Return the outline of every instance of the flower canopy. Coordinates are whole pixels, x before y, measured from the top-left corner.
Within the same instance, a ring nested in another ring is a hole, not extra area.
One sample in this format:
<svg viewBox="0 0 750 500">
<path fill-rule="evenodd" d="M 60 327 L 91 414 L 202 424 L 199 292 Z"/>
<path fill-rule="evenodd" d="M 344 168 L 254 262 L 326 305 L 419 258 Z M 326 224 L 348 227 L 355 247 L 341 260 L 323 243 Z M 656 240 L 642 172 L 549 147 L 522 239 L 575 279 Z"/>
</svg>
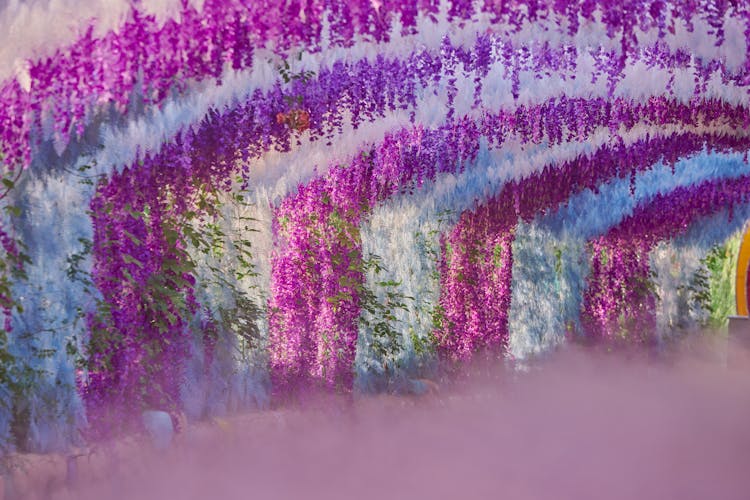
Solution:
<svg viewBox="0 0 750 500">
<path fill-rule="evenodd" d="M 198 415 L 300 396 L 314 390 L 338 393 L 392 387 L 481 352 L 518 360 L 576 338 L 653 345 L 668 337 L 657 322 L 661 310 L 652 261 L 654 247 L 679 240 L 702 247 L 713 246 L 743 225 L 748 211 L 750 118 L 750 5 L 741 1 L 650 0 L 376 1 L 184 0 L 178 3 L 122 1 L 111 18 L 64 14 L 65 23 L 20 33 L 17 19 L 54 17 L 55 4 L 13 4 L 0 11 L 0 26 L 16 27 L 2 36 L 0 86 L 0 147 L 6 212 L 0 236 L 4 254 L 0 300 L 6 320 L 1 350 L 11 366 L 0 383 L 10 393 L 48 392 L 65 404 L 46 414 L 41 399 L 30 402 L 32 440 L 42 447 L 61 443 L 86 419 L 91 436 L 107 435 L 133 423 L 145 408 L 159 408 Z M 544 317 L 517 322 L 519 309 L 555 299 L 566 305 L 548 315 L 557 330 L 542 336 Z M 726 214 L 723 233 L 689 231 L 717 214 Z M 549 296 L 528 293 L 529 280 L 552 285 Z M 27 367 L 35 374 L 29 384 L 18 382 Z M 9 439 L 9 415 L 0 430 Z M 660 295 L 682 293 L 677 285 Z M 547 230 L 543 240 L 526 237 Z"/>
</svg>

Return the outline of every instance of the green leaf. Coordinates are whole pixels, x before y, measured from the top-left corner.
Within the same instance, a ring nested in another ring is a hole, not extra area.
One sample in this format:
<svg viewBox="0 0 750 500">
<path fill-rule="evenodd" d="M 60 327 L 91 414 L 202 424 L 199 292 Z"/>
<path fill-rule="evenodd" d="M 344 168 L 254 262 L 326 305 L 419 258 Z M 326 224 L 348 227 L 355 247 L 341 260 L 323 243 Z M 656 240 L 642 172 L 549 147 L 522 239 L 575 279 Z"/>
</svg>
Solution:
<svg viewBox="0 0 750 500">
<path fill-rule="evenodd" d="M 18 217 L 21 215 L 21 211 L 20 207 L 13 205 L 9 205 L 4 207 L 4 209 L 10 216 L 14 217 Z"/>
<path fill-rule="evenodd" d="M 142 241 L 130 232 L 124 229 L 123 230 L 123 234 L 132 242 L 136 245 L 141 245 Z"/>
<path fill-rule="evenodd" d="M 142 269 L 144 267 L 142 263 L 130 255 L 128 254 L 122 254 L 123 261 L 127 264 L 134 264 L 140 268 Z"/>
</svg>

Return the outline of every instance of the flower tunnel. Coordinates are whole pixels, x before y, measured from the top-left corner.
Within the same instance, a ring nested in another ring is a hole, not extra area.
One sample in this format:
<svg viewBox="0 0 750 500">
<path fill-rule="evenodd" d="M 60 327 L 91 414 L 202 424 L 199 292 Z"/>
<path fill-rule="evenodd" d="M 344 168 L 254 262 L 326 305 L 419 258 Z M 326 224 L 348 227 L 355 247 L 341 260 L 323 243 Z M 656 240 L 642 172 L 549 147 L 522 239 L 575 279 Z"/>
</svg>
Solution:
<svg viewBox="0 0 750 500">
<path fill-rule="evenodd" d="M 746 314 L 748 242 L 738 237 L 750 215 L 750 58 L 750 11 L 744 2 L 557 0 L 383 2 L 322 0 L 304 2 L 120 1 L 105 15 L 68 14 L 71 29 L 52 31 L 32 24 L 21 39 L 14 28 L 0 34 L 0 150 L 4 179 L 0 296 L 5 324 L 0 343 L 1 442 L 10 447 L 51 450 L 133 429 L 145 409 L 161 409 L 198 418 L 246 408 L 285 404 L 313 392 L 344 394 L 407 390 L 408 384 L 483 353 L 520 363 L 576 340 L 657 348 L 679 333 L 736 312 L 714 304 L 738 301 L 737 312 Z M 0 27 L 56 15 L 55 5 L 14 3 L 0 10 Z M 737 288 L 723 268 L 738 261 Z"/>
</svg>

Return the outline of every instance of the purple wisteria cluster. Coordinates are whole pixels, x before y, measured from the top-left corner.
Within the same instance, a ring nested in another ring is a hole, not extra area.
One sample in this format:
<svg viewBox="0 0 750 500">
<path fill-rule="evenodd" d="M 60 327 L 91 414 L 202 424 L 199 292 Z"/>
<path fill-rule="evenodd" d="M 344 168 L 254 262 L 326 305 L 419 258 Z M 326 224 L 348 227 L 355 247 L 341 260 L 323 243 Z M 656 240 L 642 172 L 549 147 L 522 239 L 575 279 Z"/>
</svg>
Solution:
<svg viewBox="0 0 750 500">
<path fill-rule="evenodd" d="M 647 124 L 714 125 L 743 128 L 747 121 L 747 111 L 714 101 L 686 105 L 658 97 L 645 105 L 634 105 L 624 100 L 560 100 L 529 108 L 520 107 L 513 113 L 486 114 L 478 121 L 465 118 L 432 130 L 417 127 L 388 135 L 380 145 L 363 151 L 347 166 L 333 166 L 325 176 L 315 180 L 282 203 L 275 216 L 281 230 L 281 253 L 274 256 L 272 273 L 271 324 L 272 363 L 277 385 L 296 384 L 302 374 L 335 386 L 350 382 L 359 312 L 354 288 L 362 282 L 361 251 L 355 228 L 362 217 L 377 203 L 399 193 L 407 193 L 444 172 L 458 173 L 476 157 L 482 136 L 493 147 L 500 147 L 509 138 L 531 143 L 583 140 L 603 125 L 615 130 Z M 601 149 L 592 157 L 583 157 L 562 166 L 548 165 L 541 174 L 507 184 L 502 194 L 475 214 L 465 214 L 443 248 L 443 256 L 450 256 L 449 262 L 441 262 L 441 306 L 444 313 L 443 330 L 438 333 L 440 347 L 448 357 L 464 360 L 479 349 L 501 346 L 507 337 L 507 314 L 510 298 L 513 230 L 519 216 L 528 219 L 565 201 L 572 194 L 615 177 L 626 177 L 659 161 L 672 164 L 685 155 L 700 151 L 706 144 L 742 150 L 745 143 L 730 136 L 683 134 L 662 139 L 642 140 L 629 147 L 619 143 Z M 352 357 L 339 365 L 340 372 L 325 371 L 325 356 L 335 357 L 334 352 L 347 353 Z M 331 214 L 346 214 L 347 228 L 345 239 L 331 221 Z M 336 328 L 349 334 L 338 337 L 339 348 L 327 347 Z M 335 268 L 346 270 L 339 283 L 335 278 Z M 345 297 L 347 308 L 332 306 Z"/>
<path fill-rule="evenodd" d="M 359 226 L 361 220 L 375 204 L 396 194 L 409 192 L 442 172 L 455 172 L 475 157 L 478 147 L 476 126 L 472 120 L 462 119 L 431 130 L 419 127 L 390 134 L 377 147 L 363 151 L 347 166 L 333 166 L 325 176 L 299 188 L 298 192 L 284 201 L 276 210 L 277 253 L 272 258 L 271 298 L 269 303 L 271 366 L 275 387 L 280 390 L 298 390 L 300 384 L 315 384 L 351 391 L 360 304 L 358 293 L 364 281 L 364 274 Z"/>
<path fill-rule="evenodd" d="M 723 209 L 738 205 L 746 204 L 750 199 L 750 177 L 744 176 L 734 179 L 712 180 L 688 187 L 680 187 L 669 193 L 659 195 L 635 208 L 633 213 L 606 233 L 589 242 L 592 264 L 592 270 L 587 284 L 582 313 L 586 334 L 593 338 L 621 339 L 625 338 L 647 343 L 655 341 L 655 295 L 650 283 L 649 255 L 656 243 L 682 235 L 697 218 L 706 217 Z"/>
<path fill-rule="evenodd" d="M 347 391 L 351 389 L 359 310 L 358 290 L 364 279 L 358 226 L 370 208 L 396 194 L 416 189 L 442 172 L 457 173 L 474 159 L 483 136 L 492 147 L 500 147 L 509 137 L 527 143 L 556 143 L 587 138 L 602 126 L 614 130 L 657 125 L 746 127 L 748 110 L 718 101 L 700 101 L 689 105 L 658 97 L 640 104 L 622 99 L 560 99 L 507 112 L 484 114 L 478 121 L 465 117 L 432 130 L 419 126 L 388 134 L 381 144 L 360 151 L 348 165 L 331 167 L 326 175 L 305 186 L 275 209 L 277 248 L 272 260 L 272 286 L 269 306 L 271 375 L 278 395 L 314 386 Z M 130 340 L 102 343 L 103 353 L 91 355 L 95 367 L 99 356 L 109 364 L 93 376 L 85 394 L 91 410 L 131 405 L 130 414 L 157 396 L 135 394 L 145 373 L 133 368 L 131 377 L 122 376 L 126 360 L 143 359 L 151 344 L 168 341 L 171 348 L 168 359 L 142 364 L 168 370 L 149 379 L 164 380 L 151 386 L 171 404 L 176 404 L 188 333 L 182 320 L 156 331 L 137 301 L 150 299 L 133 294 L 125 273 L 134 277 L 170 273 L 165 264 L 182 249 L 166 239 L 155 218 L 148 230 L 143 219 L 132 215 L 147 206 L 173 220 L 194 207 L 189 203 L 198 186 L 208 184 L 230 190 L 236 161 L 246 162 L 271 148 L 288 149 L 296 134 L 266 111 L 283 95 L 278 87 L 267 97 L 257 94 L 255 100 L 240 110 L 211 114 L 200 126 L 165 146 L 158 155 L 147 155 L 138 165 L 109 179 L 92 204 L 95 226 L 94 274 L 113 319 L 107 330 Z M 497 315 L 488 314 L 486 320 L 460 324 L 461 332 L 440 331 L 441 347 L 453 357 L 466 358 L 474 349 L 502 344 L 505 335 L 511 265 L 512 232 L 498 234 L 490 259 L 498 275 L 493 286 L 499 300 L 491 302 Z M 443 303 L 449 306 L 445 325 L 459 325 L 459 307 L 448 298 L 466 284 L 446 269 Z M 666 161 L 675 161 L 689 149 L 671 148 L 666 140 L 655 148 Z M 624 166 L 640 153 L 634 151 L 622 158 L 608 157 L 619 176 L 631 171 Z M 493 341 L 476 341 L 478 329 L 495 323 Z M 192 290 L 189 276 L 184 276 L 178 292 L 190 302 Z M 597 185 L 596 179 L 576 180 L 578 189 Z M 576 178 L 575 166 L 568 169 L 568 182 Z M 130 200 L 125 193 L 139 192 L 137 200 Z M 311 120 L 311 126 L 320 130 L 321 120 Z M 551 194 L 559 178 L 546 185 Z M 465 297 L 469 298 L 484 289 L 479 286 Z M 530 217 L 538 206 L 525 207 Z M 386 104 L 369 113 L 384 112 Z M 601 178 L 613 175 L 602 170 Z M 544 190 L 529 195 L 543 195 Z"/>
<path fill-rule="evenodd" d="M 750 139 L 683 133 L 662 138 L 642 139 L 630 145 L 619 143 L 602 147 L 590 156 L 583 156 L 560 165 L 546 165 L 541 172 L 505 184 L 500 193 L 473 210 L 464 212 L 454 229 L 443 238 L 440 305 L 445 317 L 443 328 L 438 334 L 440 348 L 451 359 L 466 359 L 479 350 L 488 349 L 501 350 L 506 346 L 508 338 L 508 312 L 511 298 L 512 260 L 512 244 L 517 223 L 521 220 L 529 222 L 537 215 L 554 210 L 573 195 L 585 189 L 596 190 L 601 184 L 618 178 L 626 179 L 659 163 L 670 164 L 699 152 L 708 146 L 717 151 L 747 151 L 750 147 Z M 600 305 L 599 310 L 612 311 L 615 304 L 628 304 L 629 295 Z M 631 245 L 624 241 L 618 241 L 624 254 L 632 251 Z M 621 272 L 621 261 L 612 261 L 611 272 Z M 603 289 L 612 292 L 614 284 L 601 282 Z"/>
<path fill-rule="evenodd" d="M 0 83 L 0 146 L 8 168 L 29 164 L 31 134 L 41 132 L 43 121 L 51 120 L 56 138 L 65 145 L 71 133 L 80 134 L 93 113 L 109 105 L 123 113 L 133 106 L 135 95 L 147 105 L 160 105 L 171 93 L 183 90 L 187 82 L 210 78 L 219 80 L 227 68 L 238 70 L 251 68 L 255 49 L 265 46 L 283 55 L 295 49 L 319 51 L 324 23 L 330 27 L 329 44 L 347 47 L 358 41 L 387 42 L 392 25 L 398 20 L 404 34 L 414 34 L 419 15 L 434 20 L 439 10 L 438 1 L 394 2 L 311 0 L 304 2 L 271 1 L 261 4 L 247 0 L 206 0 L 198 10 L 185 1 L 177 14 L 162 23 L 133 4 L 125 22 L 117 29 L 96 37 L 93 23 L 84 29 L 79 39 L 42 60 L 29 61 L 27 89 L 15 77 Z M 562 0 L 482 2 L 479 11 L 488 15 L 500 31 L 518 32 L 525 23 L 551 19 L 571 38 L 578 32 L 581 19 L 592 23 L 598 10 L 610 38 L 620 40 L 620 51 L 596 51 L 597 70 L 608 76 L 611 93 L 621 77 L 627 58 L 644 49 L 644 58 L 662 67 L 673 65 L 685 68 L 691 59 L 687 52 L 669 53 L 663 45 L 639 47 L 635 30 L 657 30 L 661 38 L 679 23 L 692 30 L 694 19 L 704 19 L 713 27 L 717 45 L 724 43 L 723 20 L 728 15 L 741 19 L 747 25 L 745 36 L 750 41 L 750 13 L 742 2 L 701 3 L 690 0 L 672 1 L 671 6 L 660 0 L 639 0 L 631 2 Z M 529 69 L 537 74 L 562 73 L 563 67 L 575 60 L 575 47 L 541 45 L 536 62 L 528 49 L 505 42 L 499 50 L 482 37 L 473 51 L 458 51 L 454 57 L 464 56 L 474 65 L 484 66 L 494 57 L 501 58 L 512 77 L 514 95 L 519 91 L 518 72 Z M 476 14 L 473 2 L 453 0 L 447 13 L 449 20 L 466 21 Z M 699 61 L 695 63 L 705 82 L 713 71 L 723 69 L 722 60 Z M 723 80 L 747 84 L 750 62 L 732 75 L 723 70 Z"/>
<path fill-rule="evenodd" d="M 586 141 L 604 133 L 610 138 L 593 153 L 549 165 L 525 177 L 516 174 L 478 206 L 466 211 L 441 239 L 437 348 L 444 360 L 464 360 L 481 350 L 503 351 L 507 340 L 516 223 L 556 209 L 573 195 L 616 179 L 630 178 L 660 162 L 670 164 L 705 149 L 747 152 L 750 108 L 707 96 L 710 82 L 717 80 L 738 90 L 750 86 L 750 58 L 734 69 L 721 57 L 703 58 L 669 44 L 668 38 L 702 20 L 708 24 L 716 46 L 724 44 L 726 19 L 740 22 L 750 47 L 750 4 L 742 1 L 650 0 L 453 0 L 442 5 L 436 0 L 304 0 L 204 0 L 199 8 L 183 0 L 176 15 L 161 23 L 134 1 L 121 27 L 98 36 L 88 23 L 77 40 L 46 58 L 28 62 L 28 74 L 0 82 L 0 154 L 7 174 L 29 166 L 36 142 L 52 136 L 63 147 L 104 109 L 125 115 L 144 107 L 154 109 L 209 80 L 218 83 L 231 70 L 250 70 L 259 48 L 275 53 L 280 61 L 299 51 L 317 53 L 335 46 L 343 56 L 299 77 L 288 68 L 264 90 L 248 88 L 249 98 L 185 126 L 164 144 L 99 183 L 90 206 L 94 230 L 92 278 L 101 297 L 88 316 L 87 376 L 80 382 L 94 433 L 103 436 L 134 423 L 144 407 L 177 409 L 197 304 L 186 224 L 207 211 L 205 194 L 231 190 L 268 151 L 289 152 L 303 140 L 333 142 L 348 127 L 379 121 L 391 113 L 408 112 L 411 124 L 391 130 L 350 157 L 336 159 L 319 175 L 273 206 L 274 240 L 268 308 L 270 373 L 276 395 L 284 396 L 316 388 L 351 392 L 365 270 L 359 229 L 373 209 L 393 197 L 410 194 L 443 175 L 457 175 L 475 167 L 480 147 L 498 150 L 510 142 L 546 146 Z M 613 338 L 634 325 L 647 325 L 655 302 L 648 283 L 648 253 L 659 240 L 677 236 L 695 219 L 748 199 L 750 181 L 745 177 L 729 181 L 711 181 L 654 198 L 608 233 L 590 242 L 592 271 L 582 313 L 589 336 Z M 577 65 L 582 55 L 593 56 L 592 82 L 606 81 L 606 98 L 562 96 L 519 106 L 524 77 L 572 82 L 582 74 Z M 360 48 L 391 41 L 394 26 L 401 26 L 399 36 L 418 37 L 420 21 L 433 30 L 443 12 L 456 27 L 481 21 L 483 28 L 452 41 L 450 34 L 406 54 L 356 58 Z M 622 86 L 628 66 L 668 70 L 664 95 L 637 100 Z M 609 41 L 607 49 L 581 44 L 582 23 L 601 24 Z M 688 103 L 675 99 L 675 76 L 693 71 L 694 96 Z M 523 28 L 535 23 L 558 30 L 549 41 L 518 41 Z M 432 125 L 416 123 L 431 94 L 446 100 Z M 9 232 L 0 231 L 0 242 L 9 262 L 20 253 Z M 510 83 L 510 98 L 496 95 L 497 68 Z M 12 297 L 0 289 L 0 305 L 8 318 Z M 217 333 L 206 327 L 206 344 L 210 352 Z M 487 100 L 517 103 L 502 110 Z M 642 138 L 624 140 L 630 132 Z"/>
<path fill-rule="evenodd" d="M 91 205 L 94 229 L 94 260 L 93 281 L 101 295 L 101 300 L 95 311 L 91 311 L 88 318 L 90 337 L 87 350 L 87 376 L 80 382 L 87 407 L 88 418 L 94 435 L 105 436 L 132 424 L 146 406 L 173 409 L 178 407 L 183 362 L 188 353 L 187 324 L 190 320 L 189 313 L 197 308 L 193 293 L 194 278 L 183 265 L 185 257 L 185 243 L 172 219 L 179 216 L 182 196 L 168 196 L 165 183 L 144 169 L 139 178 L 124 170 L 100 186 Z M 185 188 L 178 183 L 172 188 Z"/>
<path fill-rule="evenodd" d="M 182 228 L 197 211 L 207 210 L 204 193 L 231 188 L 235 164 L 245 153 L 220 139 L 219 130 L 233 138 L 241 137 L 243 123 L 224 117 L 223 127 L 219 115 L 211 114 L 200 126 L 167 145 L 157 155 L 147 155 L 135 165 L 100 182 L 90 207 L 94 229 L 92 278 L 101 296 L 100 304 L 89 316 L 90 340 L 87 352 L 88 375 L 81 385 L 93 431 L 103 434 L 118 430 L 110 427 L 113 421 L 125 426 L 133 424 L 144 407 L 177 408 L 191 333 L 188 325 L 199 306 L 193 294 L 194 278 L 187 252 L 189 242 Z"/>
</svg>

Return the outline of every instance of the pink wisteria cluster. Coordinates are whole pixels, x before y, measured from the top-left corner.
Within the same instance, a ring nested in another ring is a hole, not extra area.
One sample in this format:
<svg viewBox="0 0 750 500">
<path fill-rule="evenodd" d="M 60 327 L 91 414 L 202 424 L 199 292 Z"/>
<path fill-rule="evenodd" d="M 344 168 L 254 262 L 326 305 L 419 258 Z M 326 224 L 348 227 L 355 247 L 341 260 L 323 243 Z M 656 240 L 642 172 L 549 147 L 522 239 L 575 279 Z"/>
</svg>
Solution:
<svg viewBox="0 0 750 500">
<path fill-rule="evenodd" d="M 691 106 L 655 98 L 646 105 L 633 105 L 623 100 L 561 100 L 530 108 L 520 107 L 513 113 L 486 114 L 478 121 L 465 118 L 430 131 L 419 126 L 389 135 L 375 148 L 362 151 L 348 166 L 333 166 L 325 176 L 299 188 L 299 192 L 283 202 L 276 215 L 282 233 L 281 254 L 274 256 L 272 276 L 271 323 L 272 364 L 277 381 L 316 380 L 323 380 L 330 386 L 347 386 L 351 378 L 359 310 L 355 289 L 364 279 L 361 269 L 361 248 L 354 229 L 372 207 L 396 194 L 410 192 L 441 173 L 458 173 L 476 157 L 482 137 L 493 147 L 499 147 L 511 137 L 524 143 L 561 142 L 575 138 L 583 140 L 603 125 L 615 130 L 647 124 L 722 125 L 739 129 L 746 125 L 747 111 L 711 100 Z M 466 359 L 479 349 L 501 347 L 507 338 L 507 314 L 510 298 L 513 230 L 519 217 L 529 219 L 562 203 L 571 195 L 616 177 L 628 177 L 661 161 L 670 164 L 711 144 L 718 149 L 745 150 L 746 142 L 731 136 L 680 134 L 662 138 L 640 140 L 630 147 L 618 142 L 600 149 L 592 157 L 581 157 L 562 166 L 549 164 L 540 174 L 506 184 L 501 194 L 475 212 L 465 214 L 443 246 L 440 305 L 445 315 L 442 329 L 437 336 L 442 351 L 452 359 Z M 345 238 L 331 220 L 332 215 L 347 214 Z M 327 359 L 340 363 L 336 372 L 323 369 Z M 329 347 L 332 338 L 339 342 L 339 348 Z M 346 271 L 336 280 L 335 268 Z M 349 353 L 344 360 L 331 353 Z M 338 301 L 345 297 L 347 307 L 340 307 Z"/>
<path fill-rule="evenodd" d="M 353 381 L 353 368 L 360 310 L 360 293 L 364 278 L 359 224 L 374 205 L 396 194 L 409 192 L 442 172 L 455 172 L 474 157 L 478 148 L 476 126 L 466 118 L 432 130 L 419 127 L 387 135 L 377 147 L 363 151 L 349 165 L 332 167 L 325 176 L 299 188 L 298 192 L 284 201 L 276 211 L 277 252 L 272 259 L 271 299 L 269 303 L 271 367 L 275 388 L 279 391 L 297 391 L 311 384 L 350 391 Z"/>
<path fill-rule="evenodd" d="M 618 143 L 600 148 L 592 156 L 583 156 L 559 165 L 546 165 L 542 171 L 520 180 L 506 183 L 498 194 L 475 209 L 463 213 L 456 227 L 444 237 L 441 267 L 441 304 L 446 320 L 438 336 L 441 348 L 453 359 L 465 359 L 481 349 L 504 349 L 508 339 L 508 312 L 511 298 L 512 260 L 512 244 L 517 223 L 521 220 L 529 222 L 538 215 L 554 210 L 571 196 L 585 189 L 595 190 L 602 184 L 618 178 L 626 179 L 659 163 L 670 164 L 710 147 L 718 151 L 748 151 L 750 140 L 721 136 L 684 133 L 663 138 L 641 139 L 631 145 Z M 611 312 L 616 304 L 629 304 L 629 295 L 601 304 L 599 310 Z M 612 259 L 610 269 L 613 273 L 621 271 L 621 261 Z M 601 282 L 601 287 L 608 291 L 619 290 L 618 284 Z M 632 246 L 622 239 L 622 253 L 633 252 Z M 622 287 L 636 294 L 631 282 Z M 633 226 L 641 221 L 634 215 Z"/>
<path fill-rule="evenodd" d="M 633 213 L 606 233 L 589 242 L 589 250 L 592 255 L 592 268 L 584 298 L 582 317 L 587 335 L 594 338 L 633 339 L 646 343 L 655 341 L 655 307 L 656 297 L 650 281 L 649 255 L 654 246 L 659 242 L 677 237 L 687 231 L 695 220 L 728 208 L 731 217 L 731 207 L 747 204 L 750 200 L 750 177 L 744 176 L 734 179 L 711 180 L 689 187 L 680 187 L 669 193 L 659 195 L 635 208 Z"/>
<path fill-rule="evenodd" d="M 398 193 L 405 194 L 444 172 L 458 173 L 476 156 L 482 136 L 495 148 L 510 138 L 529 143 L 556 143 L 587 138 L 602 126 L 617 131 L 643 125 L 718 126 L 740 129 L 747 125 L 747 109 L 717 101 L 700 101 L 689 105 L 657 97 L 644 104 L 620 99 L 561 99 L 508 112 L 485 114 L 478 121 L 465 117 L 432 130 L 418 126 L 388 135 L 381 144 L 361 151 L 348 165 L 332 167 L 326 175 L 301 188 L 276 209 L 277 250 L 272 259 L 272 286 L 269 306 L 271 373 L 278 394 L 316 386 L 341 390 L 351 389 L 359 310 L 358 292 L 364 280 L 358 226 L 371 208 Z M 199 127 L 109 182 L 113 198 L 104 190 L 94 203 L 95 228 L 144 223 L 130 213 L 146 204 L 163 207 L 173 218 L 191 207 L 186 202 L 197 185 L 207 183 L 229 189 L 236 160 L 246 161 L 271 148 L 289 149 L 294 131 L 263 110 L 272 108 L 282 94 L 277 87 L 267 98 L 258 93 L 255 100 L 238 110 L 212 114 Z M 115 329 L 130 341 L 106 345 L 107 355 L 124 360 L 141 357 L 149 344 L 142 335 L 152 329 L 151 341 L 168 338 L 175 355 L 155 365 L 170 367 L 163 386 L 153 385 L 177 405 L 175 380 L 179 380 L 185 357 L 179 354 L 189 335 L 183 323 L 177 322 L 166 332 L 153 330 L 150 317 L 139 313 L 138 297 L 122 286 L 123 271 L 139 276 L 141 258 L 157 265 L 148 272 L 158 275 L 175 250 L 154 225 L 149 244 L 134 245 L 133 232 L 96 232 L 95 272 L 110 308 L 127 320 Z M 460 326 L 439 333 L 442 351 L 462 359 L 478 348 L 501 345 L 507 333 L 506 323 L 512 260 L 512 232 L 498 232 L 489 254 L 467 255 L 474 272 L 482 273 L 489 261 L 497 274 L 491 288 L 460 279 L 462 274 L 445 269 L 443 306 L 447 312 L 445 325 Z M 554 190 L 566 182 L 581 190 L 614 175 L 629 175 L 633 164 L 648 166 L 657 160 L 636 149 L 613 153 L 605 147 L 601 171 L 576 163 L 563 170 L 551 166 L 546 170 L 549 182 L 526 181 L 528 193 L 518 200 L 527 218 L 545 207 L 564 202 L 571 192 Z M 119 368 L 88 389 L 88 399 L 95 407 L 101 399 L 111 409 L 113 391 L 124 401 L 143 403 L 143 398 L 126 398 L 139 379 L 123 377 Z M 670 163 L 705 144 L 680 136 L 671 140 L 654 140 L 652 154 Z M 485 319 L 464 322 L 461 315 L 478 296 L 492 292 L 499 298 L 491 302 Z M 115 200 L 121 191 L 143 191 L 143 201 L 134 206 Z M 166 193 L 184 193 L 182 204 L 171 205 Z M 456 266 L 464 254 L 462 245 L 454 245 L 456 260 L 449 261 Z M 709 143 L 723 144 L 731 138 L 707 137 Z M 189 281 L 179 290 L 188 297 L 192 294 Z M 104 210 L 100 200 L 106 200 L 118 210 Z M 143 180 L 143 188 L 132 185 L 134 176 Z M 463 294 L 461 306 L 449 297 Z"/>
</svg>

